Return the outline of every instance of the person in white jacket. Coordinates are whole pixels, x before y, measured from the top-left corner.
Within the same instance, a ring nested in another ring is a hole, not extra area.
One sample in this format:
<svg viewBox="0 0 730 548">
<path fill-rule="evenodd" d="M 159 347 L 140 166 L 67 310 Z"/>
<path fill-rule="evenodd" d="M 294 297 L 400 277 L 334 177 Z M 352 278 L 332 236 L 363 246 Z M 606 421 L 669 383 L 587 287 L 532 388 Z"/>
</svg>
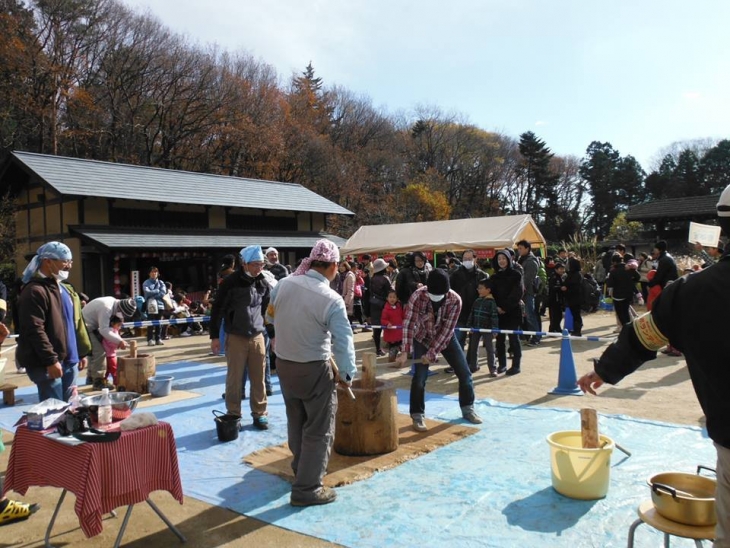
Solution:
<svg viewBox="0 0 730 548">
<path fill-rule="evenodd" d="M 117 299 L 113 297 L 102 297 L 91 300 L 82 310 L 82 316 L 89 332 L 92 346 L 92 355 L 87 368 L 88 374 L 95 390 L 106 388 L 114 389 L 113 385 L 106 380 L 106 355 L 101 341 L 104 339 L 116 343 L 120 349 L 125 349 L 127 344 L 118 333 L 111 328 L 110 323 L 112 316 L 116 316 L 124 320 L 129 320 L 135 315 L 137 308 L 135 299 Z"/>
</svg>

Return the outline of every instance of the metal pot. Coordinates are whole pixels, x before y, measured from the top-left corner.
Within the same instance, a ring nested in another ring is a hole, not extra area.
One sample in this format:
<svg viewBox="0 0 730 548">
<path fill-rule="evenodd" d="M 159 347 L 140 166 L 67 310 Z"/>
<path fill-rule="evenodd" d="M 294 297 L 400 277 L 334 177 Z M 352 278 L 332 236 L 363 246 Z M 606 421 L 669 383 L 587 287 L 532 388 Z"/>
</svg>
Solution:
<svg viewBox="0 0 730 548">
<path fill-rule="evenodd" d="M 661 473 L 650 477 L 647 482 L 651 488 L 652 501 L 658 513 L 669 520 L 692 526 L 710 526 L 716 524 L 715 501 L 716 480 L 699 475 L 701 469 L 714 470 L 703 466 L 697 466 L 697 474 L 674 472 Z"/>
</svg>

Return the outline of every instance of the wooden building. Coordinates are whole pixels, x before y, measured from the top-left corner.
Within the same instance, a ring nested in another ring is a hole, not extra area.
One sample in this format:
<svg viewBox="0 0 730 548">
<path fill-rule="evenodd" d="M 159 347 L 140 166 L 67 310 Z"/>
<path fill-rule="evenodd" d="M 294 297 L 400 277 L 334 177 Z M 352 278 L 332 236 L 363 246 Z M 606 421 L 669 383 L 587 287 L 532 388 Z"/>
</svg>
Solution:
<svg viewBox="0 0 730 548">
<path fill-rule="evenodd" d="M 341 246 L 345 240 L 326 233 L 328 215 L 353 215 L 349 210 L 297 184 L 204 174 L 14 151 L 0 170 L 0 193 L 10 192 L 17 200 L 16 227 L 16 270 L 19 275 L 36 249 L 49 240 L 64 241 L 75 255 L 70 281 L 92 297 L 133 292 L 132 281 L 138 271 L 142 281 L 146 279 L 149 266 L 159 266 L 161 278 L 189 291 L 201 291 L 214 284 L 221 257 L 226 254 L 237 254 L 242 247 L 249 245 L 274 246 L 280 251 L 280 262 L 294 264 L 296 259 L 307 254 L 316 240 L 327 236 Z"/>
<path fill-rule="evenodd" d="M 626 220 L 640 222 L 645 225 L 640 238 L 653 242 L 664 239 L 674 246 L 687 243 L 690 222 L 712 225 L 717 225 L 717 213 L 716 206 L 720 195 L 706 195 L 689 197 L 658 200 L 647 202 L 633 206 L 626 212 Z"/>
</svg>

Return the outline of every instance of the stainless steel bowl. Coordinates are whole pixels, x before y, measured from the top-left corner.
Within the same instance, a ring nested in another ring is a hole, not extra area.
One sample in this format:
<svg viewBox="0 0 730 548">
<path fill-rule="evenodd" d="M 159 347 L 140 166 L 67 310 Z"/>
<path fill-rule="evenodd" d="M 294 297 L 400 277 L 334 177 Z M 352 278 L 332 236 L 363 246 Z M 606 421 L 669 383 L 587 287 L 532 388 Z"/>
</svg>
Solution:
<svg viewBox="0 0 730 548">
<path fill-rule="evenodd" d="M 136 407 L 141 398 L 141 394 L 134 392 L 110 392 L 109 394 L 112 404 L 112 421 L 120 421 L 130 416 Z M 92 418 L 94 422 L 98 421 L 98 407 L 103 395 L 98 395 L 83 397 L 80 402 L 81 406 L 89 408 Z"/>
</svg>

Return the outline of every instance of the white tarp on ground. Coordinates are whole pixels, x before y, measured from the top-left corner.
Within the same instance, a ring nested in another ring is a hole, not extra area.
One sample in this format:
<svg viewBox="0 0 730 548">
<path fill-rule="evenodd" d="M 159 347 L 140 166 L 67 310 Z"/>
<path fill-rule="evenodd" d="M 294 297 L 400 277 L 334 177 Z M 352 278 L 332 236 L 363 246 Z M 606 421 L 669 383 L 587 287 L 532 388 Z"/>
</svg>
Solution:
<svg viewBox="0 0 730 548">
<path fill-rule="evenodd" d="M 398 253 L 419 250 L 448 251 L 513 247 L 516 242 L 523 239 L 529 241 L 532 245 L 545 247 L 546 242 L 530 214 L 519 215 L 397 224 L 363 226 L 357 230 L 341 249 L 341 253 L 355 255 L 363 253 L 390 252 Z"/>
</svg>

